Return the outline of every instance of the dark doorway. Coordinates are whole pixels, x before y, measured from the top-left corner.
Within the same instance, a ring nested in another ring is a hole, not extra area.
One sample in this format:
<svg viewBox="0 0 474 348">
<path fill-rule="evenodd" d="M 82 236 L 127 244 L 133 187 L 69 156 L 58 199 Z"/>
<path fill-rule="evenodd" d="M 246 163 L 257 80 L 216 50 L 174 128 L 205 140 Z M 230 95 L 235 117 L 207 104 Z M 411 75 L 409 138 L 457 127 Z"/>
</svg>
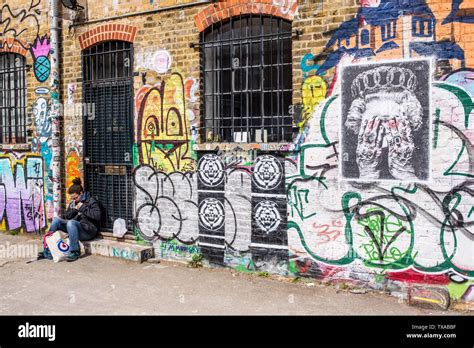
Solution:
<svg viewBox="0 0 474 348">
<path fill-rule="evenodd" d="M 84 161 L 86 189 L 91 192 L 93 196 L 99 200 L 105 211 L 102 229 L 108 231 L 112 230 L 115 219 L 122 218 L 126 220 L 130 232 L 132 228 L 132 174 L 133 164 L 132 153 L 133 131 L 133 47 L 130 43 L 119 41 L 110 41 L 93 46 L 83 51 L 83 62 L 84 134 Z"/>
</svg>

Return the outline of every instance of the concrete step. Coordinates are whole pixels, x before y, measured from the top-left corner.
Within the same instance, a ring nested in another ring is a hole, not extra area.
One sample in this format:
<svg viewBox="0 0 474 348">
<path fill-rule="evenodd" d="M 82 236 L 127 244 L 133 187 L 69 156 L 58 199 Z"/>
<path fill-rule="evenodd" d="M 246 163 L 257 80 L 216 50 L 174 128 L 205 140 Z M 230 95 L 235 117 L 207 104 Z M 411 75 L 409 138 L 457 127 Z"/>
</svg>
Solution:
<svg viewBox="0 0 474 348">
<path fill-rule="evenodd" d="M 97 238 L 101 238 L 115 241 L 120 242 L 125 242 L 129 243 L 136 244 L 137 240 L 138 240 L 137 236 L 134 235 L 130 233 L 125 234 L 122 239 L 120 238 L 114 237 L 112 232 L 108 232 L 102 231 L 98 233 Z"/>
<path fill-rule="evenodd" d="M 113 241 L 106 239 L 94 239 L 94 240 L 82 242 L 84 246 L 85 253 L 91 255 L 97 255 L 115 258 L 119 258 L 130 261 L 141 263 L 146 261 L 149 259 L 154 258 L 154 248 L 150 246 L 135 245 L 128 243 Z"/>
</svg>

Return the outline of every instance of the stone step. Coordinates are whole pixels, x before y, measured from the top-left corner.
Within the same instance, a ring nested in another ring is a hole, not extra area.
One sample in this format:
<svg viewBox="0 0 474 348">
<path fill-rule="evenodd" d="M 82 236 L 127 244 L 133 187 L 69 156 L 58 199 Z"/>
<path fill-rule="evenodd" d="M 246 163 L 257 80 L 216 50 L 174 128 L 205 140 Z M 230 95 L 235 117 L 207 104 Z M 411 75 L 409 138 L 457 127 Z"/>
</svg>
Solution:
<svg viewBox="0 0 474 348">
<path fill-rule="evenodd" d="M 149 246 L 135 245 L 128 243 L 113 241 L 105 239 L 94 239 L 94 240 L 82 242 L 84 246 L 85 253 L 91 255 L 98 255 L 107 257 L 118 258 L 130 261 L 141 263 L 153 258 L 154 258 L 154 250 L 153 246 Z"/>
</svg>

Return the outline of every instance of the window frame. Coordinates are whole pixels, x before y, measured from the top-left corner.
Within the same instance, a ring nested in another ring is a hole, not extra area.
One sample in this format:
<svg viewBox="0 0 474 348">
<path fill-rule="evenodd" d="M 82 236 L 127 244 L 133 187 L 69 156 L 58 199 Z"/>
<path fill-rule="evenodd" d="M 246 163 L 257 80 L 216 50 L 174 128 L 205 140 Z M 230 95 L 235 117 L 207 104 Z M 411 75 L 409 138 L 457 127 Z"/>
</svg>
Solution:
<svg viewBox="0 0 474 348">
<path fill-rule="evenodd" d="M 432 18 L 428 18 L 413 16 L 412 19 L 412 35 L 415 37 L 419 37 L 428 38 L 433 36 L 434 27 Z M 423 26 L 424 31 L 421 30 L 423 24 Z M 425 33 L 427 29 L 427 33 L 425 35 Z"/>
<path fill-rule="evenodd" d="M 213 24 L 200 34 L 201 83 L 201 108 L 203 116 L 201 120 L 201 143 L 213 144 L 222 143 L 292 143 L 294 136 L 291 109 L 293 98 L 293 52 L 292 23 L 286 19 L 266 14 L 241 14 Z M 226 81 L 225 75 L 230 77 L 230 82 Z M 278 102 L 275 109 L 275 100 L 280 97 Z M 224 57 L 224 48 L 228 57 Z M 253 57 L 259 57 L 256 62 Z"/>
<path fill-rule="evenodd" d="M 384 42 L 395 39 L 397 35 L 397 20 L 393 20 L 381 25 L 381 37 L 383 42 Z"/>
<path fill-rule="evenodd" d="M 0 52 L 0 144 L 3 147 L 19 147 L 28 144 L 28 136 L 29 120 L 27 98 L 27 66 L 26 57 L 20 54 L 12 52 Z M 18 58 L 21 63 L 17 66 Z"/>
<path fill-rule="evenodd" d="M 366 46 L 370 45 L 371 42 L 370 37 L 370 31 L 366 28 L 365 28 L 360 31 L 360 43 L 362 46 Z M 365 44 L 364 41 L 366 38 L 367 42 Z"/>
</svg>

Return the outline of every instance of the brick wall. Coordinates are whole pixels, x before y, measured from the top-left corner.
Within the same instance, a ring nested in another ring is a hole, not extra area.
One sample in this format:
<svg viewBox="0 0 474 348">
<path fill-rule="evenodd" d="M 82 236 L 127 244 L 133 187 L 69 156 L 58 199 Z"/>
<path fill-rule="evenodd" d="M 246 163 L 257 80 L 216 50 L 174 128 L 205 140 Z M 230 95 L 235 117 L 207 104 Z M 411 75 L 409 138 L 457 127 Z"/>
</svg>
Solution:
<svg viewBox="0 0 474 348">
<path fill-rule="evenodd" d="M 195 253 L 203 255 L 205 264 L 231 267 L 243 271 L 267 271 L 386 289 L 404 298 L 420 284 L 429 294 L 450 293 L 438 305 L 445 306 L 450 299 L 471 301 L 473 260 L 469 252 L 471 231 L 467 223 L 472 203 L 470 192 L 470 158 L 466 149 L 472 140 L 468 115 L 471 111 L 469 70 L 452 73 L 470 64 L 470 38 L 470 25 L 457 19 L 444 23 L 451 10 L 449 1 L 425 2 L 412 6 L 391 1 L 306 1 L 232 1 L 176 9 L 77 27 L 64 46 L 65 66 L 64 85 L 80 82 L 80 43 L 102 25 L 124 25 L 137 29 L 134 40 L 135 102 L 135 200 L 136 234 L 142 239 L 154 243 L 158 256 L 189 261 Z M 267 13 L 291 20 L 294 31 L 302 31 L 293 40 L 293 98 L 294 126 L 300 130 L 293 144 L 202 144 L 199 134 L 201 111 L 199 48 L 190 48 L 190 43 L 199 43 L 199 33 L 212 24 L 243 13 Z M 357 151 L 358 137 L 365 115 L 382 109 L 379 117 L 386 118 L 381 136 L 388 138 L 380 144 L 377 171 L 368 169 L 374 153 L 362 147 Z M 388 136 L 393 124 L 388 119 L 398 105 L 404 105 L 411 133 L 404 138 L 409 144 L 402 148 L 410 159 L 397 171 L 397 157 L 390 149 L 396 138 Z M 157 126 L 147 116 L 172 109 L 179 110 L 188 133 L 177 136 L 164 135 L 158 138 L 149 132 Z M 351 93 L 354 80 L 364 81 L 362 74 L 373 78 L 375 72 L 385 83 L 385 94 L 377 94 L 364 84 L 359 100 Z M 117 1 L 113 14 L 161 8 L 169 4 L 122 4 Z M 389 71 L 406 72 L 406 80 L 396 80 L 406 94 L 391 89 L 385 74 Z M 152 151 L 156 141 L 165 147 L 167 143 L 180 142 L 180 155 Z M 110 7 L 99 5 L 88 9 L 89 18 L 96 19 L 100 11 L 110 12 Z M 378 64 L 343 70 L 344 66 L 368 61 Z M 74 128 L 78 121 L 66 115 L 66 127 Z M 82 87 L 78 84 L 74 100 L 80 100 Z M 413 75 L 419 85 L 415 87 L 408 79 Z M 81 135 L 78 131 L 73 138 L 80 143 Z M 347 121 L 347 112 L 355 118 Z"/>
<path fill-rule="evenodd" d="M 472 99 L 473 19 L 466 10 L 474 4 L 465 0 L 458 11 L 449 0 L 420 0 L 415 3 L 386 0 L 295 1 L 291 0 L 231 1 L 193 5 L 188 1 L 117 1 L 111 3 L 91 2 L 86 10 L 89 22 L 71 27 L 67 20 L 63 21 L 61 80 L 61 95 L 65 105 L 64 132 L 66 183 L 83 172 L 83 136 L 81 51 L 90 45 L 117 38 L 133 43 L 134 99 L 134 201 L 135 233 L 140 240 L 154 243 L 158 256 L 189 261 L 194 255 L 202 254 L 206 264 L 231 267 L 241 271 L 265 271 L 388 290 L 397 296 L 406 297 L 420 288 L 442 307 L 453 301 L 473 302 L 474 256 L 472 252 Z M 293 97 L 292 108 L 295 137 L 292 143 L 267 144 L 203 143 L 201 79 L 199 45 L 199 34 L 211 24 L 242 13 L 271 14 L 292 21 Z M 171 115 L 168 132 L 158 134 L 159 117 Z M 28 83 L 36 84 L 30 71 Z M 29 103 L 34 91 L 29 88 Z"/>
<path fill-rule="evenodd" d="M 13 53 L 25 58 L 26 70 L 25 90 L 26 94 L 26 124 L 27 140 L 0 145 L 0 230 L 12 233 L 41 233 L 46 227 L 53 214 L 52 174 L 51 131 L 52 122 L 49 116 L 50 95 L 49 86 L 50 79 L 49 20 L 47 1 L 32 2 L 28 0 L 8 1 L 2 3 L 2 25 L 0 25 L 0 54 L 6 54 Z M 18 87 L 22 80 L 18 78 L 14 81 Z M 13 118 L 18 109 L 12 107 Z M 11 92 L 16 92 L 14 87 Z M 16 61 L 17 67 L 20 61 Z"/>
</svg>

